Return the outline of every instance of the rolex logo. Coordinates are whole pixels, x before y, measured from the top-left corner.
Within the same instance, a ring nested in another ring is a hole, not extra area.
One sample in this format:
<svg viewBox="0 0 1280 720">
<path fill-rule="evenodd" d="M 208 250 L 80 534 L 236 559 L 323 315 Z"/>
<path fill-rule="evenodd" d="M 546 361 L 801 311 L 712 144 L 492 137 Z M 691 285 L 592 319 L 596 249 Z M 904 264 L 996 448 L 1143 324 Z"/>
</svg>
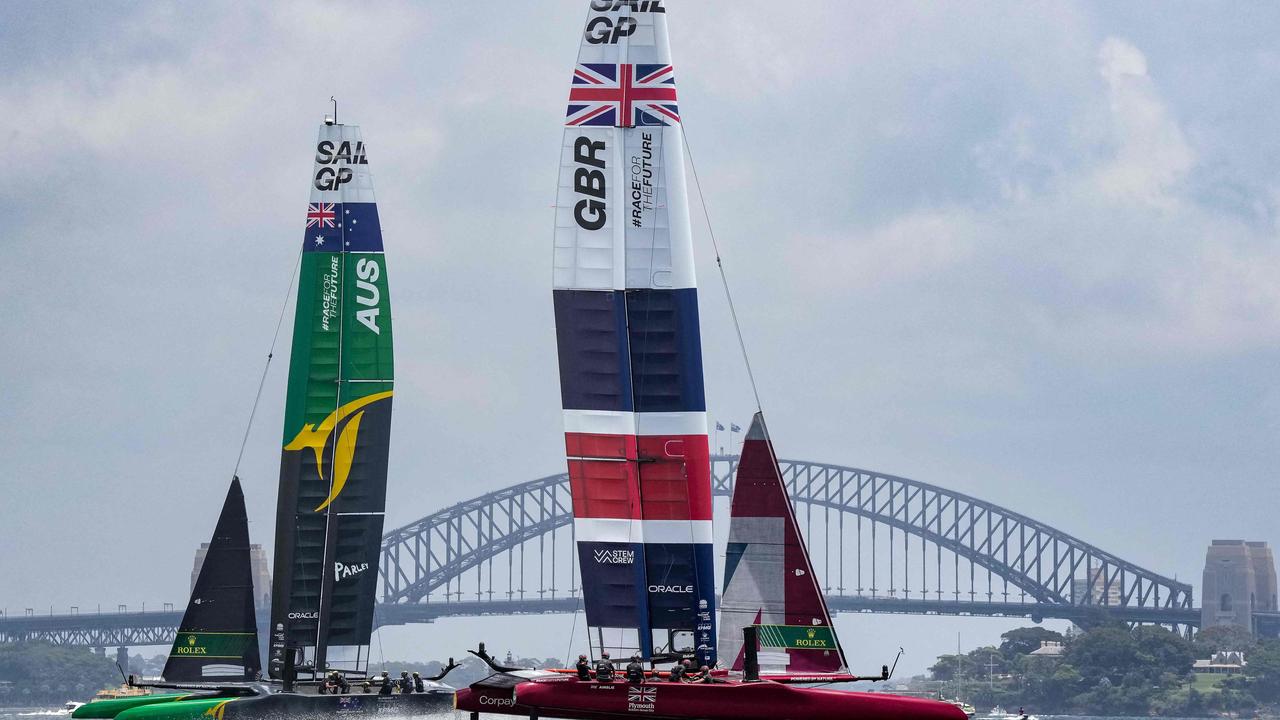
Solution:
<svg viewBox="0 0 1280 720">
<path fill-rule="evenodd" d="M 807 630 L 807 637 L 810 639 L 814 639 L 816 635 L 816 630 L 815 630 L 811 628 Z"/>
<path fill-rule="evenodd" d="M 197 641 L 196 635 L 189 635 L 187 639 L 187 644 L 190 646 L 194 646 Z"/>
</svg>

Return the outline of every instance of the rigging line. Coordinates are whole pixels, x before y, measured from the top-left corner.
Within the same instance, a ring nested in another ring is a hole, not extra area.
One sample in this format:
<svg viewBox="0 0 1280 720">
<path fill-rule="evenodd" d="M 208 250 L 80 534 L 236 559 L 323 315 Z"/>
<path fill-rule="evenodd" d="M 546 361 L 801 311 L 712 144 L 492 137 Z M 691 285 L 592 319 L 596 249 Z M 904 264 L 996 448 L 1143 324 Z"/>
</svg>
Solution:
<svg viewBox="0 0 1280 720">
<path fill-rule="evenodd" d="M 277 343 L 278 337 L 289 302 L 304 250 L 300 248 L 284 299 L 260 380 L 235 465 L 233 472 L 233 478 L 238 476 L 238 472 L 256 414 L 265 382 Z"/>
<path fill-rule="evenodd" d="M 328 653 L 329 617 L 331 610 L 333 587 L 336 577 L 330 582 L 330 548 L 336 552 L 336 530 L 337 517 L 335 505 L 331 504 L 325 507 L 325 532 L 323 540 L 322 567 L 318 600 L 318 615 L 316 627 L 316 658 L 323 656 L 327 665 Z M 346 265 L 348 257 L 345 221 L 339 216 L 338 223 L 341 242 L 339 254 L 341 259 L 338 284 L 337 331 L 337 355 L 334 404 L 335 417 L 343 402 L 343 356 L 345 337 L 345 303 Z M 336 476 L 335 471 L 339 440 L 336 420 L 334 438 L 329 455 L 329 484 L 328 495 L 332 495 Z M 346 202 L 345 192 L 340 197 L 339 207 Z"/>
<path fill-rule="evenodd" d="M 750 363 L 735 305 L 731 294 L 727 277 L 705 199 L 684 127 L 682 122 L 681 127 L 681 137 L 693 176 L 700 203 L 715 255 L 715 259 L 720 276 L 748 376 L 756 403 L 756 409 L 762 413 L 762 406 L 758 389 Z"/>
<path fill-rule="evenodd" d="M 377 640 L 379 653 L 382 665 L 385 672 L 386 663 L 381 636 L 381 627 L 380 625 L 374 633 Z M 368 676 L 366 665 L 366 676 Z"/>
<path fill-rule="evenodd" d="M 573 614 L 573 620 L 566 650 L 565 661 L 565 668 L 569 667 L 569 663 L 572 652 L 573 644 L 576 633 L 576 627 L 578 615 L 581 610 L 582 598 L 580 595 Z M 588 632 L 588 645 L 590 645 L 589 638 Z"/>
</svg>

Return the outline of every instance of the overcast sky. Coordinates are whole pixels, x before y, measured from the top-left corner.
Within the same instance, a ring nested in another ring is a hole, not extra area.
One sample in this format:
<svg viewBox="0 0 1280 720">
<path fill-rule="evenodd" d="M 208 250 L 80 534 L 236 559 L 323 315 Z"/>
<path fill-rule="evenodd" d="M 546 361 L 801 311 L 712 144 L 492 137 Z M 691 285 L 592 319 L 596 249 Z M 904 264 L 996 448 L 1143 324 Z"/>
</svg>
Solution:
<svg viewBox="0 0 1280 720">
<path fill-rule="evenodd" d="M 1019 511 L 1133 561 L 1198 585 L 1206 545 L 1215 536 L 1276 541 L 1280 334 L 1280 54 L 1274 42 L 1280 7 L 1262 3 L 884 3 L 667 0 L 681 111 L 780 455 L 890 472 L 965 492 Z M 0 282 L 0 498 L 0 607 L 184 604 L 193 549 L 211 533 L 298 250 L 316 127 L 334 94 L 344 122 L 363 125 L 385 235 L 396 329 L 397 401 L 391 452 L 389 528 L 471 496 L 564 469 L 550 286 L 551 235 L 561 120 L 586 0 L 415 3 L 0 3 L 0 246 L 7 266 Z M 693 199 L 710 414 L 745 424 L 753 406 L 697 200 Z M 907 670 L 920 670 L 935 653 L 994 640 L 1010 621 L 866 617 L 838 620 L 855 660 L 874 668 L 891 648 L 908 645 Z M 538 622 L 462 620 L 381 633 L 388 656 L 440 657 L 501 632 L 523 654 L 560 654 L 570 616 Z M 291 309 L 241 470 L 255 540 L 271 543 Z"/>
</svg>

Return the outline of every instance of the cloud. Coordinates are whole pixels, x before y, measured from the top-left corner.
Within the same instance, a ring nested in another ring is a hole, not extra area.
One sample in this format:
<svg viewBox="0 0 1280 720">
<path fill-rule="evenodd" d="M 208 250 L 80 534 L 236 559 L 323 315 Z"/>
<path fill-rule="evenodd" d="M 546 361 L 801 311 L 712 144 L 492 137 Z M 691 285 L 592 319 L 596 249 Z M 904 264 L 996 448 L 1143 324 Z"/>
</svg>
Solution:
<svg viewBox="0 0 1280 720">
<path fill-rule="evenodd" d="M 1121 38 L 1109 37 L 1103 42 L 1098 54 L 1100 75 L 1106 80 L 1113 128 L 1112 149 L 1114 155 L 1098 169 L 1091 179 L 1106 196 L 1117 202 L 1138 202 L 1167 208 L 1177 200 L 1169 195 L 1194 166 L 1195 158 L 1178 123 L 1170 114 L 1147 72 L 1146 58 L 1136 47 Z"/>
</svg>

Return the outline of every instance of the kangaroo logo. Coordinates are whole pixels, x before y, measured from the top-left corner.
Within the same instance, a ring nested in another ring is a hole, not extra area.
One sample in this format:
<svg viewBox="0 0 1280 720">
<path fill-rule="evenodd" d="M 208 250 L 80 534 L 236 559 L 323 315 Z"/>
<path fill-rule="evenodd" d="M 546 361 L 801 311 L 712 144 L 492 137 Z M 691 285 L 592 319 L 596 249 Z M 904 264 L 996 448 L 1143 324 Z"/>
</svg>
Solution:
<svg viewBox="0 0 1280 720">
<path fill-rule="evenodd" d="M 306 424 L 292 441 L 283 448 L 288 451 L 299 451 L 309 447 L 314 451 L 319 478 L 325 481 L 324 450 L 329 438 L 343 419 L 350 416 L 335 441 L 333 465 L 331 469 L 331 483 L 329 496 L 313 511 L 319 512 L 331 504 L 344 489 L 353 461 L 360 425 L 364 412 L 363 408 L 375 402 L 392 396 L 392 391 L 385 391 L 354 400 L 341 406 L 331 413 L 318 425 Z"/>
<path fill-rule="evenodd" d="M 226 700 L 204 710 L 203 716 L 208 716 L 213 718 L 216 720 L 224 720 L 225 706 L 233 700 Z"/>
</svg>

